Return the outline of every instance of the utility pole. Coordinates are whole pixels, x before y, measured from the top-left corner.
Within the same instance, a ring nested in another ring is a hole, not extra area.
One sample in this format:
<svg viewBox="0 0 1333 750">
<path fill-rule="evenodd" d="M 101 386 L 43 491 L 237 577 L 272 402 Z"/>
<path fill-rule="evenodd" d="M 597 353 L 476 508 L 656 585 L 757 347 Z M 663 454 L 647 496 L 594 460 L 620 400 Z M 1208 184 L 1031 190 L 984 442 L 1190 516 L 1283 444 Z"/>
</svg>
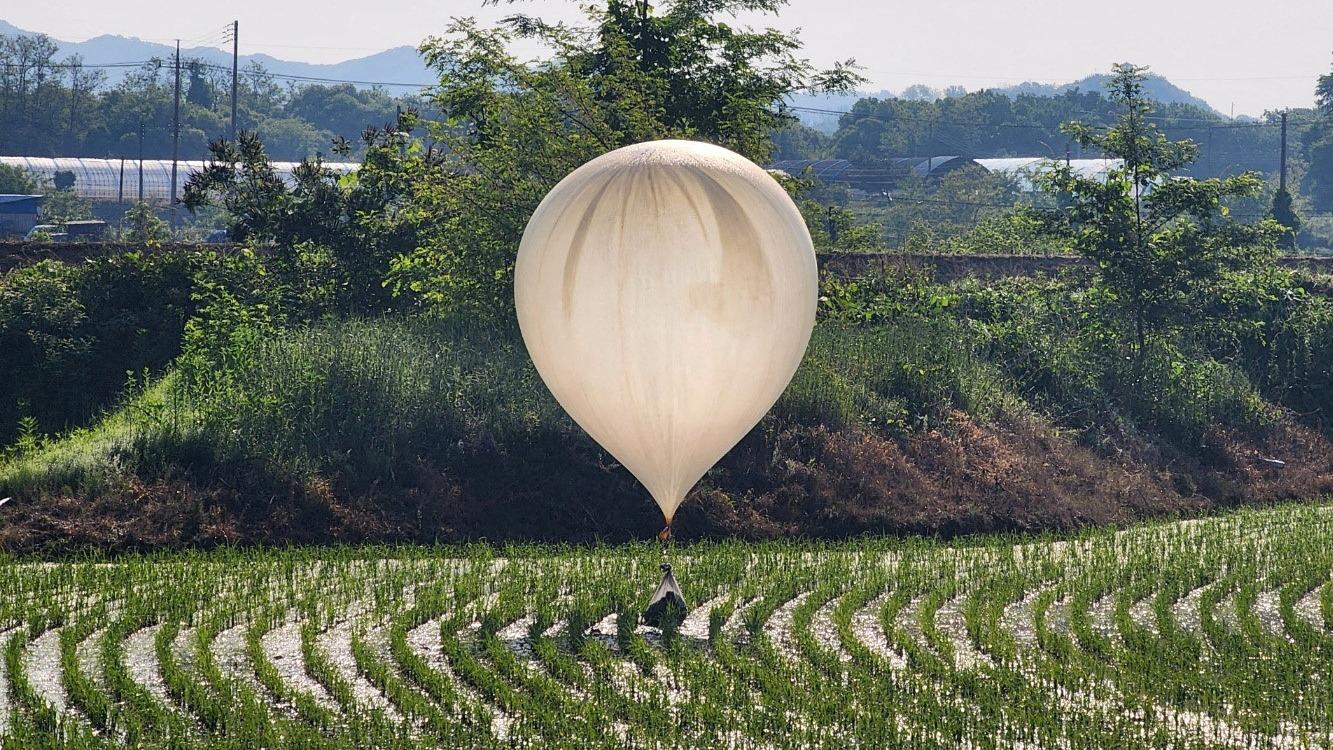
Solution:
<svg viewBox="0 0 1333 750">
<path fill-rule="evenodd" d="M 73 147 L 75 143 L 75 137 L 74 133 L 75 125 L 77 102 L 78 76 L 77 68 L 71 66 L 70 97 L 70 114 L 67 134 L 69 146 Z"/>
<path fill-rule="evenodd" d="M 1279 190 L 1285 192 L 1287 188 L 1287 118 L 1288 113 L 1284 110 L 1281 114 L 1281 136 L 1280 159 L 1280 183 Z"/>
<path fill-rule="evenodd" d="M 138 171 L 138 202 L 142 203 L 144 199 L 144 180 L 143 171 L 144 161 L 143 154 L 145 130 L 144 122 L 141 119 L 139 130 L 139 148 Z"/>
<path fill-rule="evenodd" d="M 395 134 L 399 142 L 400 157 L 405 159 L 407 147 L 407 140 L 410 135 L 409 131 L 401 131 L 401 126 L 402 110 L 400 105 L 396 105 L 395 128 Z"/>
<path fill-rule="evenodd" d="M 181 77 L 180 42 L 178 39 L 176 43 L 174 100 L 173 113 L 173 142 L 170 199 L 171 223 L 175 229 L 177 216 L 176 202 L 178 167 L 178 159 L 180 124 L 179 119 L 180 111 Z"/>
<path fill-rule="evenodd" d="M 237 111 L 238 89 L 238 20 L 233 20 L 231 35 L 233 43 L 233 54 L 231 100 L 231 120 L 230 139 L 235 142 L 237 135 Z"/>
<path fill-rule="evenodd" d="M 1209 176 L 1217 176 L 1214 171 L 1213 140 L 1213 135 L 1214 127 L 1210 125 L 1206 129 L 1207 134 L 1206 149 L 1206 166 Z"/>
</svg>

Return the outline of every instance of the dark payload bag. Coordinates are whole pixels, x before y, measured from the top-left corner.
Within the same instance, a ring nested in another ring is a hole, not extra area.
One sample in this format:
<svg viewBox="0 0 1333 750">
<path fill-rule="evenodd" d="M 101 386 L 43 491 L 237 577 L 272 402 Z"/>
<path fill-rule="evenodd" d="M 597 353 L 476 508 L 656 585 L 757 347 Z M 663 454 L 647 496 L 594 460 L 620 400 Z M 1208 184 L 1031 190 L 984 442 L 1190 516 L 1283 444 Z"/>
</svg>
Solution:
<svg viewBox="0 0 1333 750">
<path fill-rule="evenodd" d="M 679 626 L 685 618 L 688 609 L 682 592 L 673 575 L 671 565 L 665 563 L 660 566 L 664 574 L 661 582 L 654 593 L 648 606 L 642 616 L 645 623 L 662 629 Z"/>
</svg>

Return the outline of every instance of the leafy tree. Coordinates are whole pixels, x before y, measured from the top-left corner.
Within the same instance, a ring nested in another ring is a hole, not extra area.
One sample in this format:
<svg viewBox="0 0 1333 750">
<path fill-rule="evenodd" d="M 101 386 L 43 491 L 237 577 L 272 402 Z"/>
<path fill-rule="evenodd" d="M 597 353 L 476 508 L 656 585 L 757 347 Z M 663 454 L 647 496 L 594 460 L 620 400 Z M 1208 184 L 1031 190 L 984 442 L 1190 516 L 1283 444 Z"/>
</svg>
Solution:
<svg viewBox="0 0 1333 750">
<path fill-rule="evenodd" d="M 0 117 L 0 143 L 5 153 L 24 153 L 26 149 L 15 149 L 11 144 L 54 144 L 63 130 L 63 99 L 57 99 L 60 88 L 56 56 L 59 47 L 45 35 L 0 36 Z"/>
<path fill-rule="evenodd" d="M 282 109 L 286 117 L 298 119 L 317 129 L 337 134 L 347 138 L 356 138 L 367 126 L 381 126 L 394 121 L 400 103 L 380 89 L 361 90 L 350 84 L 333 85 L 307 85 L 291 91 Z"/>
<path fill-rule="evenodd" d="M 303 120 L 292 118 L 266 118 L 259 123 L 257 130 L 266 147 L 292 160 L 297 160 L 312 156 L 322 148 L 327 149 L 334 136 L 331 132 L 320 130 Z"/>
<path fill-rule="evenodd" d="M 40 208 L 39 213 L 40 220 L 44 223 L 62 224 L 67 221 L 81 220 L 92 218 L 91 205 L 87 200 L 80 198 L 71 190 L 54 190 L 47 192 Z"/>
<path fill-rule="evenodd" d="M 894 153 L 901 155 L 907 148 L 900 142 L 893 142 L 891 134 L 896 130 L 892 121 L 882 116 L 855 117 L 851 122 L 845 122 L 834 136 L 834 154 L 839 158 L 846 159 L 858 164 L 872 165 L 883 160 L 887 154 Z"/>
<path fill-rule="evenodd" d="M 143 153 L 146 158 L 170 158 L 172 151 L 173 82 L 171 61 L 155 58 L 132 70 L 113 86 L 107 86 L 105 72 L 88 68 L 77 55 L 60 59 L 58 45 L 42 35 L 0 36 L 0 153 L 15 154 L 136 158 L 140 151 L 141 127 Z M 382 125 L 393 118 L 396 107 L 414 100 L 392 97 L 380 90 L 359 90 L 352 86 L 282 86 L 258 63 L 242 71 L 239 113 L 241 126 L 266 132 L 270 155 L 291 161 L 310 154 L 334 134 L 356 140 L 367 125 Z M 185 59 L 183 75 L 180 155 L 186 159 L 204 158 L 209 140 L 230 130 L 230 70 L 220 71 L 199 59 Z"/>
<path fill-rule="evenodd" d="M 1303 185 L 1307 190 L 1313 209 L 1320 211 L 1333 211 L 1333 115 L 1333 72 L 1319 76 L 1315 94 L 1318 107 L 1317 114 L 1323 115 L 1306 134 L 1306 148 L 1308 164 Z"/>
<path fill-rule="evenodd" d="M 29 195 L 36 194 L 39 188 L 39 183 L 36 177 L 32 175 L 23 168 L 15 165 L 0 164 L 0 194 L 25 194 Z"/>
<path fill-rule="evenodd" d="M 1328 111 L 1333 111 L 1333 73 L 1326 73 L 1319 77 L 1316 87 L 1316 102 L 1319 108 Z"/>
<path fill-rule="evenodd" d="M 252 111 L 249 116 L 251 120 L 257 119 L 254 113 L 273 112 L 279 108 L 283 99 L 283 91 L 263 64 L 257 60 L 250 60 L 239 72 L 239 105 Z"/>
<path fill-rule="evenodd" d="M 811 233 L 816 248 L 823 250 L 848 251 L 871 251 L 883 248 L 882 235 L 882 227 L 876 223 L 858 223 L 855 216 L 849 209 L 834 205 L 823 205 L 811 202 L 803 202 L 801 209 Z"/>
<path fill-rule="evenodd" d="M 828 138 L 821 132 L 798 122 L 780 128 L 771 134 L 773 145 L 772 157 L 777 160 L 791 159 L 797 160 L 825 158 L 829 143 Z"/>
<path fill-rule="evenodd" d="M 77 151 L 100 126 L 100 117 L 95 105 L 94 92 L 105 82 L 105 72 L 100 70 L 90 70 L 85 67 L 81 55 L 72 55 L 64 61 L 64 70 L 68 78 L 67 118 L 63 118 L 65 141 L 63 145 L 65 149 Z"/>
<path fill-rule="evenodd" d="M 1333 211 L 1333 130 L 1321 126 L 1317 126 L 1313 129 L 1320 132 L 1312 133 L 1313 142 L 1308 149 L 1308 164 L 1304 184 L 1309 196 L 1312 207 L 1319 211 Z"/>
<path fill-rule="evenodd" d="M 856 102 L 833 135 L 832 155 L 871 168 L 891 157 L 957 155 L 976 157 L 1034 156 L 1064 158 L 1067 147 L 1074 146 L 1074 157 L 1081 154 L 1060 127 L 1074 118 L 1096 125 L 1110 125 L 1118 115 L 1118 105 L 1097 91 L 1070 90 L 1056 95 L 1008 94 L 988 89 L 969 93 L 947 92 L 944 97 L 910 98 L 907 92 L 896 98 L 865 98 Z M 1211 134 L 1207 146 L 1212 150 L 1188 168 L 1195 176 L 1212 176 L 1233 172 L 1239 166 L 1267 171 L 1277 169 L 1277 127 L 1219 129 Z M 1159 104 L 1155 116 L 1166 135 L 1198 133 L 1200 121 L 1224 124 L 1226 119 L 1213 111 L 1182 103 Z"/>
<path fill-rule="evenodd" d="M 941 98 L 941 91 L 922 84 L 914 84 L 905 89 L 899 97 L 909 101 L 934 101 Z"/>
<path fill-rule="evenodd" d="M 54 173 L 52 181 L 55 189 L 59 191 L 69 191 L 73 189 L 76 179 L 74 172 L 66 170 L 61 170 Z"/>
<path fill-rule="evenodd" d="M 1293 198 L 1289 190 L 1284 187 L 1279 189 L 1274 195 L 1270 214 L 1272 219 L 1283 227 L 1278 242 L 1279 247 L 1286 250 L 1291 250 L 1295 248 L 1297 235 L 1301 230 L 1302 222 L 1293 205 Z"/>
<path fill-rule="evenodd" d="M 1105 181 L 1079 176 L 1063 165 L 1038 178 L 1048 189 L 1068 195 L 1067 214 L 1073 229 L 1072 247 L 1097 263 L 1099 284 L 1130 324 L 1135 362 L 1141 362 L 1148 336 L 1155 332 L 1187 324 L 1205 296 L 1229 272 L 1256 268 L 1272 260 L 1281 226 L 1269 219 L 1250 225 L 1233 220 L 1225 202 L 1231 199 L 1257 196 L 1263 186 L 1260 176 L 1253 173 L 1204 180 L 1178 177 L 1172 174 L 1192 162 L 1199 150 L 1191 141 L 1171 141 L 1148 120 L 1153 105 L 1142 95 L 1146 68 L 1118 64 L 1109 85 L 1109 97 L 1123 109 L 1117 121 L 1105 130 L 1078 122 L 1069 123 L 1065 131 L 1082 146 L 1124 161 L 1122 167 L 1110 171 Z"/>
<path fill-rule="evenodd" d="M 213 108 L 215 101 L 215 94 L 206 74 L 206 63 L 202 60 L 195 60 L 187 61 L 188 78 L 185 101 L 189 104 L 202 109 L 209 110 Z"/>
<path fill-rule="evenodd" d="M 409 135 L 416 123 L 416 114 L 408 110 L 393 128 L 367 130 L 363 136 L 364 158 L 357 172 L 343 176 L 325 167 L 319 158 L 304 161 L 293 171 L 294 185 L 289 187 L 274 171 L 261 140 L 252 131 L 241 131 L 235 143 L 220 139 L 209 145 L 213 160 L 186 181 L 183 202 L 192 212 L 209 205 L 221 205 L 231 218 L 230 234 L 236 241 L 271 245 L 274 267 L 289 281 L 292 298 L 333 297 L 329 290 L 309 291 L 310 273 L 318 266 L 320 278 L 338 292 L 336 301 L 341 312 L 382 310 L 390 304 L 381 279 L 391 257 L 416 243 L 414 223 L 398 219 L 412 179 L 437 165 L 438 152 L 423 153 L 418 142 L 409 144 Z M 352 146 L 344 144 L 336 149 L 343 156 Z"/>
<path fill-rule="evenodd" d="M 125 227 L 124 240 L 130 243 L 152 245 L 160 244 L 170 238 L 170 229 L 166 222 L 159 218 L 149 204 L 145 202 L 137 202 L 126 211 L 124 218 Z"/>
<path fill-rule="evenodd" d="M 549 189 L 573 169 L 600 154 L 628 144 L 669 136 L 716 142 L 762 163 L 772 153 L 770 134 L 795 120 L 782 105 L 789 94 L 802 90 L 845 90 L 858 79 L 845 63 L 821 72 L 799 57 L 796 37 L 772 30 L 754 31 L 726 23 L 719 17 L 744 12 L 777 12 L 784 0 L 672 0 L 654 12 L 646 3 L 611 0 L 587 9 L 585 26 L 553 25 L 525 15 L 511 16 L 498 27 L 484 30 L 471 21 L 458 21 L 445 37 L 427 40 L 421 51 L 441 77 L 432 102 L 449 119 L 437 133 L 439 145 L 449 156 L 443 167 L 412 179 L 411 212 L 422 224 L 420 245 L 394 261 L 388 281 L 397 292 L 415 295 L 439 307 L 509 314 L 513 257 L 527 219 Z M 518 38 L 537 42 L 552 52 L 550 58 L 533 66 L 507 52 Z"/>
</svg>

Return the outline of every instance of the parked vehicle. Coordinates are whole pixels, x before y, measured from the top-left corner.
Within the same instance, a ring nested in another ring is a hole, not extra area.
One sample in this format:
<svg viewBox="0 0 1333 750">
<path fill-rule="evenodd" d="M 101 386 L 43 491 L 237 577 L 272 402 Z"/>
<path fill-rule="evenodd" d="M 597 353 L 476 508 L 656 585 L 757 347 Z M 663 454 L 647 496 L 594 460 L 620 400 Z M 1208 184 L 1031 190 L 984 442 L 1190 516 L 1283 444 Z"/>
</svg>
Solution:
<svg viewBox="0 0 1333 750">
<path fill-rule="evenodd" d="M 64 228 L 70 240 L 91 240 L 100 239 L 107 230 L 107 222 L 100 220 L 78 220 L 65 222 Z"/>
<path fill-rule="evenodd" d="M 99 220 L 75 220 L 57 224 L 39 224 L 33 227 L 25 236 L 25 240 L 31 241 L 42 239 L 49 241 L 62 242 L 85 240 L 94 240 L 102 238 L 107 228 L 107 222 Z"/>
<path fill-rule="evenodd" d="M 68 238 L 68 234 L 62 230 L 60 226 L 52 224 L 39 224 L 34 226 L 28 231 L 24 237 L 25 241 L 34 241 L 38 240 L 53 241 L 66 241 Z"/>
</svg>

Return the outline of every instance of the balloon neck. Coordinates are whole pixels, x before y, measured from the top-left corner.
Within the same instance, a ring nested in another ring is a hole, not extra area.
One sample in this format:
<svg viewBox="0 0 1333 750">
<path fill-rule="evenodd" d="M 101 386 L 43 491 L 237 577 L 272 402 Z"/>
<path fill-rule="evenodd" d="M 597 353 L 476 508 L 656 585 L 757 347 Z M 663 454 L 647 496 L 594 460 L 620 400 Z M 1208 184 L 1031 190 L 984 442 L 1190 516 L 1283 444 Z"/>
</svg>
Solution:
<svg viewBox="0 0 1333 750">
<path fill-rule="evenodd" d="M 663 542 L 669 541 L 673 537 L 671 524 L 668 522 L 666 526 L 658 533 L 657 538 Z"/>
</svg>

